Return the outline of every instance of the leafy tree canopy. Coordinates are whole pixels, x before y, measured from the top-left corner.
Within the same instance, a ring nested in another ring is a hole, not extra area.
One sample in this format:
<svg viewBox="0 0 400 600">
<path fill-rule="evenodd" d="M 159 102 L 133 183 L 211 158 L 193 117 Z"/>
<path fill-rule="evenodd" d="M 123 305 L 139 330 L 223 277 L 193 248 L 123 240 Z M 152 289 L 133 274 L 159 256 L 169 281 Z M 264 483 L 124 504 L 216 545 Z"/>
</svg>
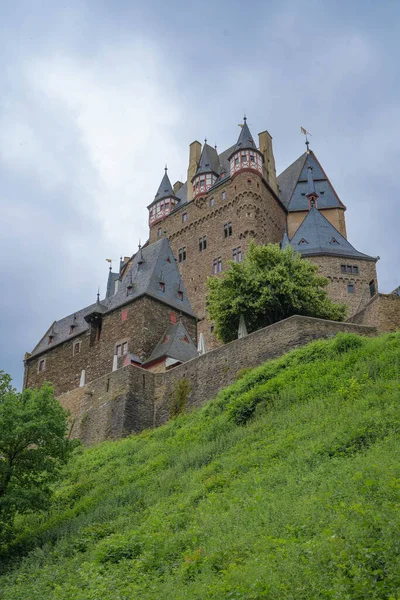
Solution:
<svg viewBox="0 0 400 600">
<path fill-rule="evenodd" d="M 207 300 L 208 314 L 215 324 L 215 333 L 225 343 L 237 338 L 238 327 L 240 315 L 243 314 L 248 331 L 252 332 L 295 314 L 341 321 L 346 317 L 346 306 L 342 304 L 335 304 L 328 298 L 326 288 L 329 280 L 316 274 L 318 267 L 307 260 L 302 259 L 300 254 L 293 251 L 291 246 L 282 251 L 278 245 L 272 244 L 257 246 L 252 241 L 243 263 L 231 263 L 230 267 L 222 277 L 209 278 L 207 283 L 209 291 Z"/>
<path fill-rule="evenodd" d="M 66 460 L 75 443 L 66 438 L 67 426 L 67 413 L 54 397 L 52 388 L 48 383 L 39 389 L 27 389 L 20 393 L 12 388 L 10 376 L 0 370 L 0 538 L 11 531 L 14 516 L 16 512 L 21 513 L 45 508 L 49 502 L 51 490 L 50 485 L 57 475 L 61 466 Z"/>
</svg>

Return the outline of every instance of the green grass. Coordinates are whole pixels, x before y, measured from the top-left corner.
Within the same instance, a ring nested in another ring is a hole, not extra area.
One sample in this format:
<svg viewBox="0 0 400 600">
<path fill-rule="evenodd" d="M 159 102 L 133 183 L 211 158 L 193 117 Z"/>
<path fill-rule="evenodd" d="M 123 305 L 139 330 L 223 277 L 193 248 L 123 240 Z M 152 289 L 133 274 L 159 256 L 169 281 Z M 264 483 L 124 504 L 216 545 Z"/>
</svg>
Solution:
<svg viewBox="0 0 400 600">
<path fill-rule="evenodd" d="M 157 430 L 75 453 L 56 489 L 51 514 L 27 516 L 18 522 L 18 538 L 2 557 L 3 572 L 0 578 L 0 600 L 114 600 L 299 599 L 400 599 L 400 446 L 399 442 L 400 374 L 400 334 L 391 334 L 372 340 L 343 334 L 331 341 L 318 341 L 249 372 L 197 412 L 182 415 Z"/>
</svg>

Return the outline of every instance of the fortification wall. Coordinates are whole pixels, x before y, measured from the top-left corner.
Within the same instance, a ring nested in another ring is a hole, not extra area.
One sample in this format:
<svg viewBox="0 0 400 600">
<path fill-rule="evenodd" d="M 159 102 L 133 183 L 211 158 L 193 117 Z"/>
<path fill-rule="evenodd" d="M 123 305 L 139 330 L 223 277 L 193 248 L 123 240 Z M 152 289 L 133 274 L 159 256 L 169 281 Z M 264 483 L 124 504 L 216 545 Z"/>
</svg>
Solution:
<svg viewBox="0 0 400 600">
<path fill-rule="evenodd" d="M 181 381 L 188 381 L 186 409 L 198 407 L 215 396 L 220 390 L 235 381 L 238 371 L 247 367 L 255 367 L 270 359 L 275 358 L 294 348 L 316 339 L 333 337 L 339 332 L 348 332 L 370 336 L 376 334 L 376 328 L 350 323 L 342 323 L 307 317 L 293 316 L 214 350 L 163 373 L 155 373 L 130 365 L 93 381 L 82 388 L 78 388 L 59 396 L 60 403 L 71 412 L 73 423 L 72 435 L 81 439 L 87 445 L 98 443 L 106 439 L 115 439 L 160 425 L 170 419 L 172 399 Z"/>
<path fill-rule="evenodd" d="M 351 322 L 368 326 L 375 325 L 379 332 L 391 332 L 400 329 L 400 296 L 393 294 L 383 294 L 379 293 L 372 298 L 365 308 L 350 319 Z"/>
</svg>

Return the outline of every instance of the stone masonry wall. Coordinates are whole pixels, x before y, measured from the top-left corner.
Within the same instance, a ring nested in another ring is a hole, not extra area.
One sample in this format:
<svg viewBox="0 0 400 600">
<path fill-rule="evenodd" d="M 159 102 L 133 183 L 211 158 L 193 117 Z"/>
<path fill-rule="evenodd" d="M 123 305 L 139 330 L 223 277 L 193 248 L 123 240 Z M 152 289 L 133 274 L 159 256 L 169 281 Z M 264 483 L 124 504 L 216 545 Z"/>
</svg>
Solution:
<svg viewBox="0 0 400 600">
<path fill-rule="evenodd" d="M 199 319 L 198 333 L 203 333 L 207 349 L 216 348 L 220 344 L 211 331 L 211 324 L 206 311 L 207 277 L 213 276 L 213 260 L 221 256 L 223 272 L 228 266 L 228 262 L 233 259 L 233 249 L 240 247 L 244 257 L 251 239 L 260 244 L 271 242 L 279 243 L 282 238 L 286 223 L 285 211 L 270 189 L 259 175 L 246 172 L 235 176 L 233 180 L 228 179 L 225 185 L 221 185 L 210 193 L 194 200 L 152 227 L 150 231 L 150 242 L 156 241 L 159 231 L 168 236 L 174 256 L 178 259 L 179 249 L 186 246 L 186 260 L 178 264 L 193 310 Z M 224 237 L 224 223 L 232 223 L 232 236 Z M 207 236 L 207 248 L 203 251 L 199 251 L 199 238 Z"/>
<path fill-rule="evenodd" d="M 159 425 L 169 420 L 172 396 L 182 379 L 189 382 L 189 393 L 187 399 L 187 408 L 198 407 L 215 396 L 219 391 L 234 381 L 239 370 L 248 367 L 255 367 L 292 349 L 315 339 L 333 337 L 339 332 L 349 332 L 370 336 L 376 333 L 376 328 L 347 323 L 341 323 L 308 317 L 294 316 L 253 333 L 242 339 L 227 344 L 163 373 L 153 373 L 132 365 L 124 367 L 92 382 L 83 387 L 59 396 L 60 403 L 71 411 L 74 422 L 73 435 L 82 439 L 85 444 L 97 443 L 107 438 L 114 439 L 151 427 Z"/>
<path fill-rule="evenodd" d="M 371 300 L 369 285 L 370 281 L 374 280 L 377 292 L 378 288 L 375 262 L 363 260 L 329 256 L 313 256 L 308 259 L 318 265 L 320 274 L 328 278 L 329 282 L 327 289 L 328 295 L 333 302 L 344 303 L 348 306 L 347 320 L 361 310 Z M 341 273 L 341 265 L 359 266 L 359 274 Z M 348 285 L 354 283 L 354 293 L 348 293 Z"/>
<path fill-rule="evenodd" d="M 391 332 L 400 329 L 400 297 L 393 294 L 376 294 L 370 301 L 364 309 L 352 317 L 351 322 L 365 325 L 369 326 L 374 324 L 380 332 Z"/>
<path fill-rule="evenodd" d="M 140 357 L 148 357 L 170 324 L 170 314 L 177 311 L 168 306 L 149 297 L 144 296 L 121 308 L 117 309 L 104 317 L 100 339 L 91 346 L 89 330 L 79 337 L 74 337 L 62 344 L 51 347 L 45 352 L 26 361 L 25 387 L 37 387 L 48 381 L 54 384 L 56 396 L 78 387 L 82 370 L 86 369 L 86 382 L 92 381 L 112 371 L 113 360 L 116 344 L 127 341 L 129 351 Z M 196 324 L 193 318 L 183 315 L 183 322 L 192 338 L 196 342 Z M 81 348 L 78 354 L 73 355 L 74 342 L 81 340 Z M 38 368 L 39 362 L 42 358 L 46 359 L 45 371 L 39 373 Z M 118 367 L 122 364 L 124 358 L 120 356 Z"/>
</svg>

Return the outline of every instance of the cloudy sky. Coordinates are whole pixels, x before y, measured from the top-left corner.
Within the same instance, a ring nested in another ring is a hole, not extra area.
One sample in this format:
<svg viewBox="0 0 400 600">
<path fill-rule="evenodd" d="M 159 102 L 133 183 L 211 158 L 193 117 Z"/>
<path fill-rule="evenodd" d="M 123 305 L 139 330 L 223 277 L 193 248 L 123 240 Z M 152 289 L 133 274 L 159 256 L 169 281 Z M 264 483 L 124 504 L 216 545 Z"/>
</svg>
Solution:
<svg viewBox="0 0 400 600">
<path fill-rule="evenodd" d="M 222 151 L 236 141 L 244 110 L 253 135 L 267 128 L 273 137 L 278 174 L 305 150 L 300 125 L 312 132 L 312 146 L 347 208 L 348 239 L 361 251 L 382 257 L 378 264 L 381 291 L 390 292 L 400 283 L 398 174 L 400 161 L 399 78 L 400 3 L 396 0 L 318 0 L 186 1 L 90 0 L 2 0 L 0 12 L 0 211 L 1 225 L 0 368 L 11 374 L 17 387 L 21 384 L 24 351 L 30 351 L 52 322 L 94 301 L 98 285 L 104 294 L 108 265 L 104 260 L 134 253 L 139 240 L 147 239 L 147 204 L 153 199 L 167 161 L 171 180 L 185 179 L 189 142 L 206 137 Z"/>
</svg>

